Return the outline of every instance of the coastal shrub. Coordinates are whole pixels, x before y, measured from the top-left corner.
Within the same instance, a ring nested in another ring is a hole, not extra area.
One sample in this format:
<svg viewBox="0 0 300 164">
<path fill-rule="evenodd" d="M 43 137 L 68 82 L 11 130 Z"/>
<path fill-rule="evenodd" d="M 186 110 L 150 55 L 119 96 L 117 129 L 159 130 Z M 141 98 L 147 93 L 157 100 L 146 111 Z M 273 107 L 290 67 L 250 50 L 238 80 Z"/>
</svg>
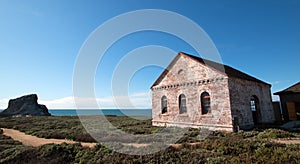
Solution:
<svg viewBox="0 0 300 164">
<path fill-rule="evenodd" d="M 126 130 L 124 127 L 124 131 L 131 134 L 151 134 L 152 133 L 150 129 L 143 128 L 139 128 L 131 127 L 130 128 L 126 128 Z"/>
<path fill-rule="evenodd" d="M 200 138 L 198 137 L 200 134 L 201 133 L 199 129 L 189 128 L 182 138 L 181 138 L 175 143 L 189 143 L 198 142 L 201 140 L 199 140 Z"/>
<path fill-rule="evenodd" d="M 27 147 L 22 145 L 19 145 L 9 148 L 6 149 L 0 153 L 0 163 L 14 163 L 18 161 L 26 162 L 34 153 L 34 148 L 30 147 Z M 25 159 L 24 157 L 25 155 Z M 23 160 L 20 160 L 21 159 Z"/>
<path fill-rule="evenodd" d="M 297 149 L 293 149 L 291 146 L 282 144 L 271 143 L 267 143 L 263 145 L 262 145 L 255 150 L 254 156 L 256 161 L 261 161 L 259 162 L 267 163 L 271 161 L 278 163 L 299 163 L 300 158 L 299 145 L 295 146 L 297 147 Z"/>
<path fill-rule="evenodd" d="M 71 163 L 74 161 L 75 161 L 76 154 L 81 151 L 82 151 L 83 147 L 79 144 L 69 144 L 63 143 L 61 144 L 50 144 L 41 146 L 38 150 L 37 156 L 40 158 L 46 159 L 52 163 Z"/>
<path fill-rule="evenodd" d="M 225 133 L 224 133 L 217 131 L 213 131 L 211 132 L 210 133 L 210 137 L 225 137 Z"/>
<path fill-rule="evenodd" d="M 96 151 L 90 151 L 86 150 L 82 149 L 84 150 L 78 152 L 75 157 L 75 162 L 73 163 L 86 164 L 84 163 L 89 163 L 90 160 L 94 158 Z"/>
<path fill-rule="evenodd" d="M 81 133 L 79 134 L 74 135 L 74 141 L 87 142 L 97 142 L 91 135 L 87 133 L 82 133 L 84 134 Z"/>
<path fill-rule="evenodd" d="M 240 134 L 244 137 L 242 138 L 249 138 L 257 136 L 259 133 L 259 131 L 252 130 L 254 131 L 240 131 L 239 134 Z"/>
<path fill-rule="evenodd" d="M 63 139 L 67 138 L 68 135 L 72 135 L 70 134 L 69 134 L 62 132 L 56 131 L 51 133 L 45 138 L 52 138 L 59 139 Z"/>
<path fill-rule="evenodd" d="M 288 138 L 295 137 L 295 135 L 294 135 L 290 132 L 279 129 L 268 129 L 264 131 L 259 133 L 257 136 L 257 138 L 261 139 L 266 138 L 276 139 L 279 138 Z"/>
<path fill-rule="evenodd" d="M 68 134 L 65 139 L 70 140 L 74 140 L 75 138 L 72 134 Z"/>
<path fill-rule="evenodd" d="M 215 158 L 209 157 L 211 158 L 208 158 L 207 157 L 206 162 L 211 164 L 224 163 L 225 159 L 224 157 L 213 157 Z"/>
</svg>

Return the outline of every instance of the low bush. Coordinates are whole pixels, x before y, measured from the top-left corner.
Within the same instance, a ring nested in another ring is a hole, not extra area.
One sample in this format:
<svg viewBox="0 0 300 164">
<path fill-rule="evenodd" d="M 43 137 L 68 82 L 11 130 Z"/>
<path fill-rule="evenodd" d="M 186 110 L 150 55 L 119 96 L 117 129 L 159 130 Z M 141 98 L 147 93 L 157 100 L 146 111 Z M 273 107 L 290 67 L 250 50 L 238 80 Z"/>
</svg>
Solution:
<svg viewBox="0 0 300 164">
<path fill-rule="evenodd" d="M 86 142 L 97 142 L 90 134 L 86 133 L 81 133 L 83 134 L 78 134 L 74 135 L 74 139 L 75 141 Z"/>
<path fill-rule="evenodd" d="M 254 130 L 252 131 L 242 131 L 238 133 L 240 134 L 245 138 L 249 138 L 257 136 L 259 133 L 259 131 Z"/>
<path fill-rule="evenodd" d="M 282 138 L 288 138 L 295 137 L 295 135 L 290 132 L 278 129 L 268 129 L 264 131 L 259 133 L 257 136 L 258 139 L 269 138 L 273 139 Z"/>
</svg>

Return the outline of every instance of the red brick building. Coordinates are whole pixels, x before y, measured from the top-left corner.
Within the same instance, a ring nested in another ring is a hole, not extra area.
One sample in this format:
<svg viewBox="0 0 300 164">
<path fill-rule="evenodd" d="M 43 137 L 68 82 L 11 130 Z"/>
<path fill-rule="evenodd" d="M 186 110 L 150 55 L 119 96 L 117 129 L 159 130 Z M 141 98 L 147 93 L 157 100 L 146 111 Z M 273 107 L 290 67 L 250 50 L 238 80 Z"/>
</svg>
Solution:
<svg viewBox="0 0 300 164">
<path fill-rule="evenodd" d="M 231 67 L 197 57 L 180 52 L 172 61 L 151 87 L 152 93 L 152 124 L 155 126 L 174 126 L 183 127 L 206 128 L 211 130 L 232 131 L 238 128 L 243 129 L 251 128 L 258 123 L 270 123 L 274 122 L 274 113 L 272 107 L 271 94 L 270 89 L 271 85 L 246 74 Z"/>
</svg>

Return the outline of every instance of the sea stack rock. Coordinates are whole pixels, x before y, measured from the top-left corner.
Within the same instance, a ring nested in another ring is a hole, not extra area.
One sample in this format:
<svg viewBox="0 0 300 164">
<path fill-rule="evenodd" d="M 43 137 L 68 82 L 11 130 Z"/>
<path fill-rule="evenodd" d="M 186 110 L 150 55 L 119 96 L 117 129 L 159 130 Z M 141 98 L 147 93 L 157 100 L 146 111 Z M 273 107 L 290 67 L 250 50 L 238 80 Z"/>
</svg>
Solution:
<svg viewBox="0 0 300 164">
<path fill-rule="evenodd" d="M 9 100 L 8 108 L 6 109 L 1 113 L 0 112 L 0 116 L 51 116 L 51 115 L 48 111 L 47 107 L 44 105 L 39 104 L 37 103 L 38 97 L 36 94 L 30 94 L 32 95 L 27 95 L 14 99 Z"/>
</svg>

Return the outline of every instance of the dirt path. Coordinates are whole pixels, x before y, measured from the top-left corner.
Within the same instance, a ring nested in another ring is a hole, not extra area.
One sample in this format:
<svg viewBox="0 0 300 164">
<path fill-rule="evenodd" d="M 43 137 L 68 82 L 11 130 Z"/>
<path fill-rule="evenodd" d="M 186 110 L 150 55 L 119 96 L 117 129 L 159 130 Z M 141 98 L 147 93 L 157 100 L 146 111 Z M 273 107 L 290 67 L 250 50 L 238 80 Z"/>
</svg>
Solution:
<svg viewBox="0 0 300 164">
<path fill-rule="evenodd" d="M 300 144 L 300 139 L 272 139 L 271 141 L 273 142 L 285 144 Z"/>
<path fill-rule="evenodd" d="M 3 132 L 3 136 L 4 135 L 8 136 L 15 140 L 20 142 L 24 145 L 28 146 L 32 146 L 37 147 L 42 145 L 54 143 L 55 144 L 60 144 L 64 142 L 70 144 L 80 143 L 83 147 L 93 147 L 97 144 L 96 143 L 74 142 L 76 141 L 74 141 L 62 139 L 51 139 L 39 138 L 35 136 L 29 135 L 26 134 L 17 130 L 2 128 Z"/>
</svg>

